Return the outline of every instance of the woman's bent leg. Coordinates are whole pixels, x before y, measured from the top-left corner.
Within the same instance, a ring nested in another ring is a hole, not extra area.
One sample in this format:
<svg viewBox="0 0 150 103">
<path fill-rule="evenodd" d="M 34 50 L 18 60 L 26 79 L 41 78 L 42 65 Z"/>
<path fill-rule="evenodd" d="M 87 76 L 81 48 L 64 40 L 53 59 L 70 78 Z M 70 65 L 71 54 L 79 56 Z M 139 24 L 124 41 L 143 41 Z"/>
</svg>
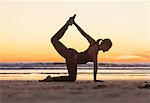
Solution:
<svg viewBox="0 0 150 103">
<path fill-rule="evenodd" d="M 69 25 L 67 23 L 54 35 L 51 39 L 51 41 L 53 45 L 57 51 L 60 55 L 66 58 L 67 54 L 67 47 L 60 42 L 59 39 L 61 39 L 67 29 Z"/>
<path fill-rule="evenodd" d="M 77 79 L 72 79 L 72 77 L 68 76 L 61 76 L 59 77 L 55 77 L 51 78 L 54 79 L 51 81 L 58 82 L 73 82 Z"/>
<path fill-rule="evenodd" d="M 69 76 L 65 76 L 55 77 L 51 78 L 54 80 L 52 81 L 66 82 L 74 82 L 76 80 L 77 70 L 77 64 L 73 62 L 75 61 L 70 60 L 66 60 L 66 63 L 68 71 Z"/>
</svg>

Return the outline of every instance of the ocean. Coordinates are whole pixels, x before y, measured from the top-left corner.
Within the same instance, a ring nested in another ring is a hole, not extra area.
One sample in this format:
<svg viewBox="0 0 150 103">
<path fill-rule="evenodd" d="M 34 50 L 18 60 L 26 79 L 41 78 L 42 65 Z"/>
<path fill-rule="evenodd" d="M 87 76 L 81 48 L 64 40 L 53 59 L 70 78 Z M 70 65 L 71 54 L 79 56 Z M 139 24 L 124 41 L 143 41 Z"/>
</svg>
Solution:
<svg viewBox="0 0 150 103">
<path fill-rule="evenodd" d="M 67 69 L 65 63 L 56 63 L 40 62 L 36 63 L 36 62 L 33 63 L 30 62 L 26 63 L 0 63 L 0 80 L 39 80 L 43 79 L 47 76 L 49 75 L 53 77 L 56 76 L 63 76 L 68 75 Z M 150 80 L 150 63 L 98 63 L 98 67 L 97 78 L 99 80 Z M 93 63 L 89 62 L 91 63 L 84 64 L 80 64 L 78 65 L 77 76 L 77 80 L 93 80 Z"/>
</svg>

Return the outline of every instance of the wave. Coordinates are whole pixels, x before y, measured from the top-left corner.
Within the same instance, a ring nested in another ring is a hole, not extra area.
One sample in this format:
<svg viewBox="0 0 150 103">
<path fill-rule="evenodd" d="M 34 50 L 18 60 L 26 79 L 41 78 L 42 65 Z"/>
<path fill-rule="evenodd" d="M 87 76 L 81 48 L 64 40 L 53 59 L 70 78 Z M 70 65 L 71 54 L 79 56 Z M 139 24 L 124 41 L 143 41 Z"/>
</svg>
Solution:
<svg viewBox="0 0 150 103">
<path fill-rule="evenodd" d="M 0 67 L 0 70 L 65 70 L 68 68 L 66 66 L 62 67 L 14 67 L 16 66 L 12 67 L 2 66 L 4 67 Z M 103 70 L 150 70 L 150 67 L 98 67 L 98 69 Z M 83 70 L 81 69 L 86 70 L 91 70 L 95 67 L 78 67 L 78 69 Z"/>
<path fill-rule="evenodd" d="M 47 63 L 43 62 L 45 63 L 40 62 L 42 63 L 36 62 L 38 63 L 0 63 L 0 67 L 63 67 L 67 65 L 64 63 L 60 63 L 62 62 L 58 63 L 60 62 L 56 63 Z M 150 67 L 150 63 L 98 63 L 98 66 L 103 67 Z M 80 64 L 77 66 L 85 67 L 89 67 L 93 66 L 93 64 L 91 61 L 90 63 L 84 64 Z"/>
</svg>

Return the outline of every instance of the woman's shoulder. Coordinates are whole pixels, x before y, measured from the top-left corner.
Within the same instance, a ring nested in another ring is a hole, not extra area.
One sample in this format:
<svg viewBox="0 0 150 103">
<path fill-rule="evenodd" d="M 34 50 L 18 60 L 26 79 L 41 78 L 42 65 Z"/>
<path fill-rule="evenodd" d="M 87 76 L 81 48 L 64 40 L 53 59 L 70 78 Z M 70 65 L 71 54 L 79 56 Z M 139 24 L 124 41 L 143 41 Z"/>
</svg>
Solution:
<svg viewBox="0 0 150 103">
<path fill-rule="evenodd" d="M 93 54 L 94 52 L 94 54 L 98 52 L 98 45 L 94 44 L 94 45 L 89 46 L 88 51 L 89 54 Z"/>
<path fill-rule="evenodd" d="M 94 50 L 98 49 L 98 45 L 96 44 L 92 44 L 94 45 L 90 45 L 89 48 L 90 49 L 96 49 Z"/>
</svg>

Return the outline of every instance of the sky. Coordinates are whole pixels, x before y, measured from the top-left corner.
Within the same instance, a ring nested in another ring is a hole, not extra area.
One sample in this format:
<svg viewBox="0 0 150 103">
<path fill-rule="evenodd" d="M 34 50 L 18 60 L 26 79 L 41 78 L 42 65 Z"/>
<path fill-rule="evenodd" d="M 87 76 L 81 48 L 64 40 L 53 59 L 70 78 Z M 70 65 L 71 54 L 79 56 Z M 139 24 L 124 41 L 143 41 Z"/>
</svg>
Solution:
<svg viewBox="0 0 150 103">
<path fill-rule="evenodd" d="M 116 0 L 84 1 L 86 0 L 80 1 L 47 1 L 35 0 L 31 1 L 15 0 L 2 0 L 0 3 L 0 62 L 64 62 L 64 58 L 59 55 L 52 45 L 50 39 L 66 22 L 70 16 L 76 15 L 75 21 L 84 31 L 96 40 L 100 38 L 104 39 L 109 38 L 112 40 L 113 44 L 112 48 L 107 52 L 104 53 L 100 51 L 98 55 L 98 61 L 101 62 L 150 62 L 150 19 L 149 21 L 150 2 L 147 0 L 132 0 L 122 1 Z M 65 45 L 69 48 L 73 48 L 80 52 L 84 51 L 88 48 L 89 44 L 85 38 L 81 35 L 74 25 L 69 27 L 61 41 Z"/>
</svg>

